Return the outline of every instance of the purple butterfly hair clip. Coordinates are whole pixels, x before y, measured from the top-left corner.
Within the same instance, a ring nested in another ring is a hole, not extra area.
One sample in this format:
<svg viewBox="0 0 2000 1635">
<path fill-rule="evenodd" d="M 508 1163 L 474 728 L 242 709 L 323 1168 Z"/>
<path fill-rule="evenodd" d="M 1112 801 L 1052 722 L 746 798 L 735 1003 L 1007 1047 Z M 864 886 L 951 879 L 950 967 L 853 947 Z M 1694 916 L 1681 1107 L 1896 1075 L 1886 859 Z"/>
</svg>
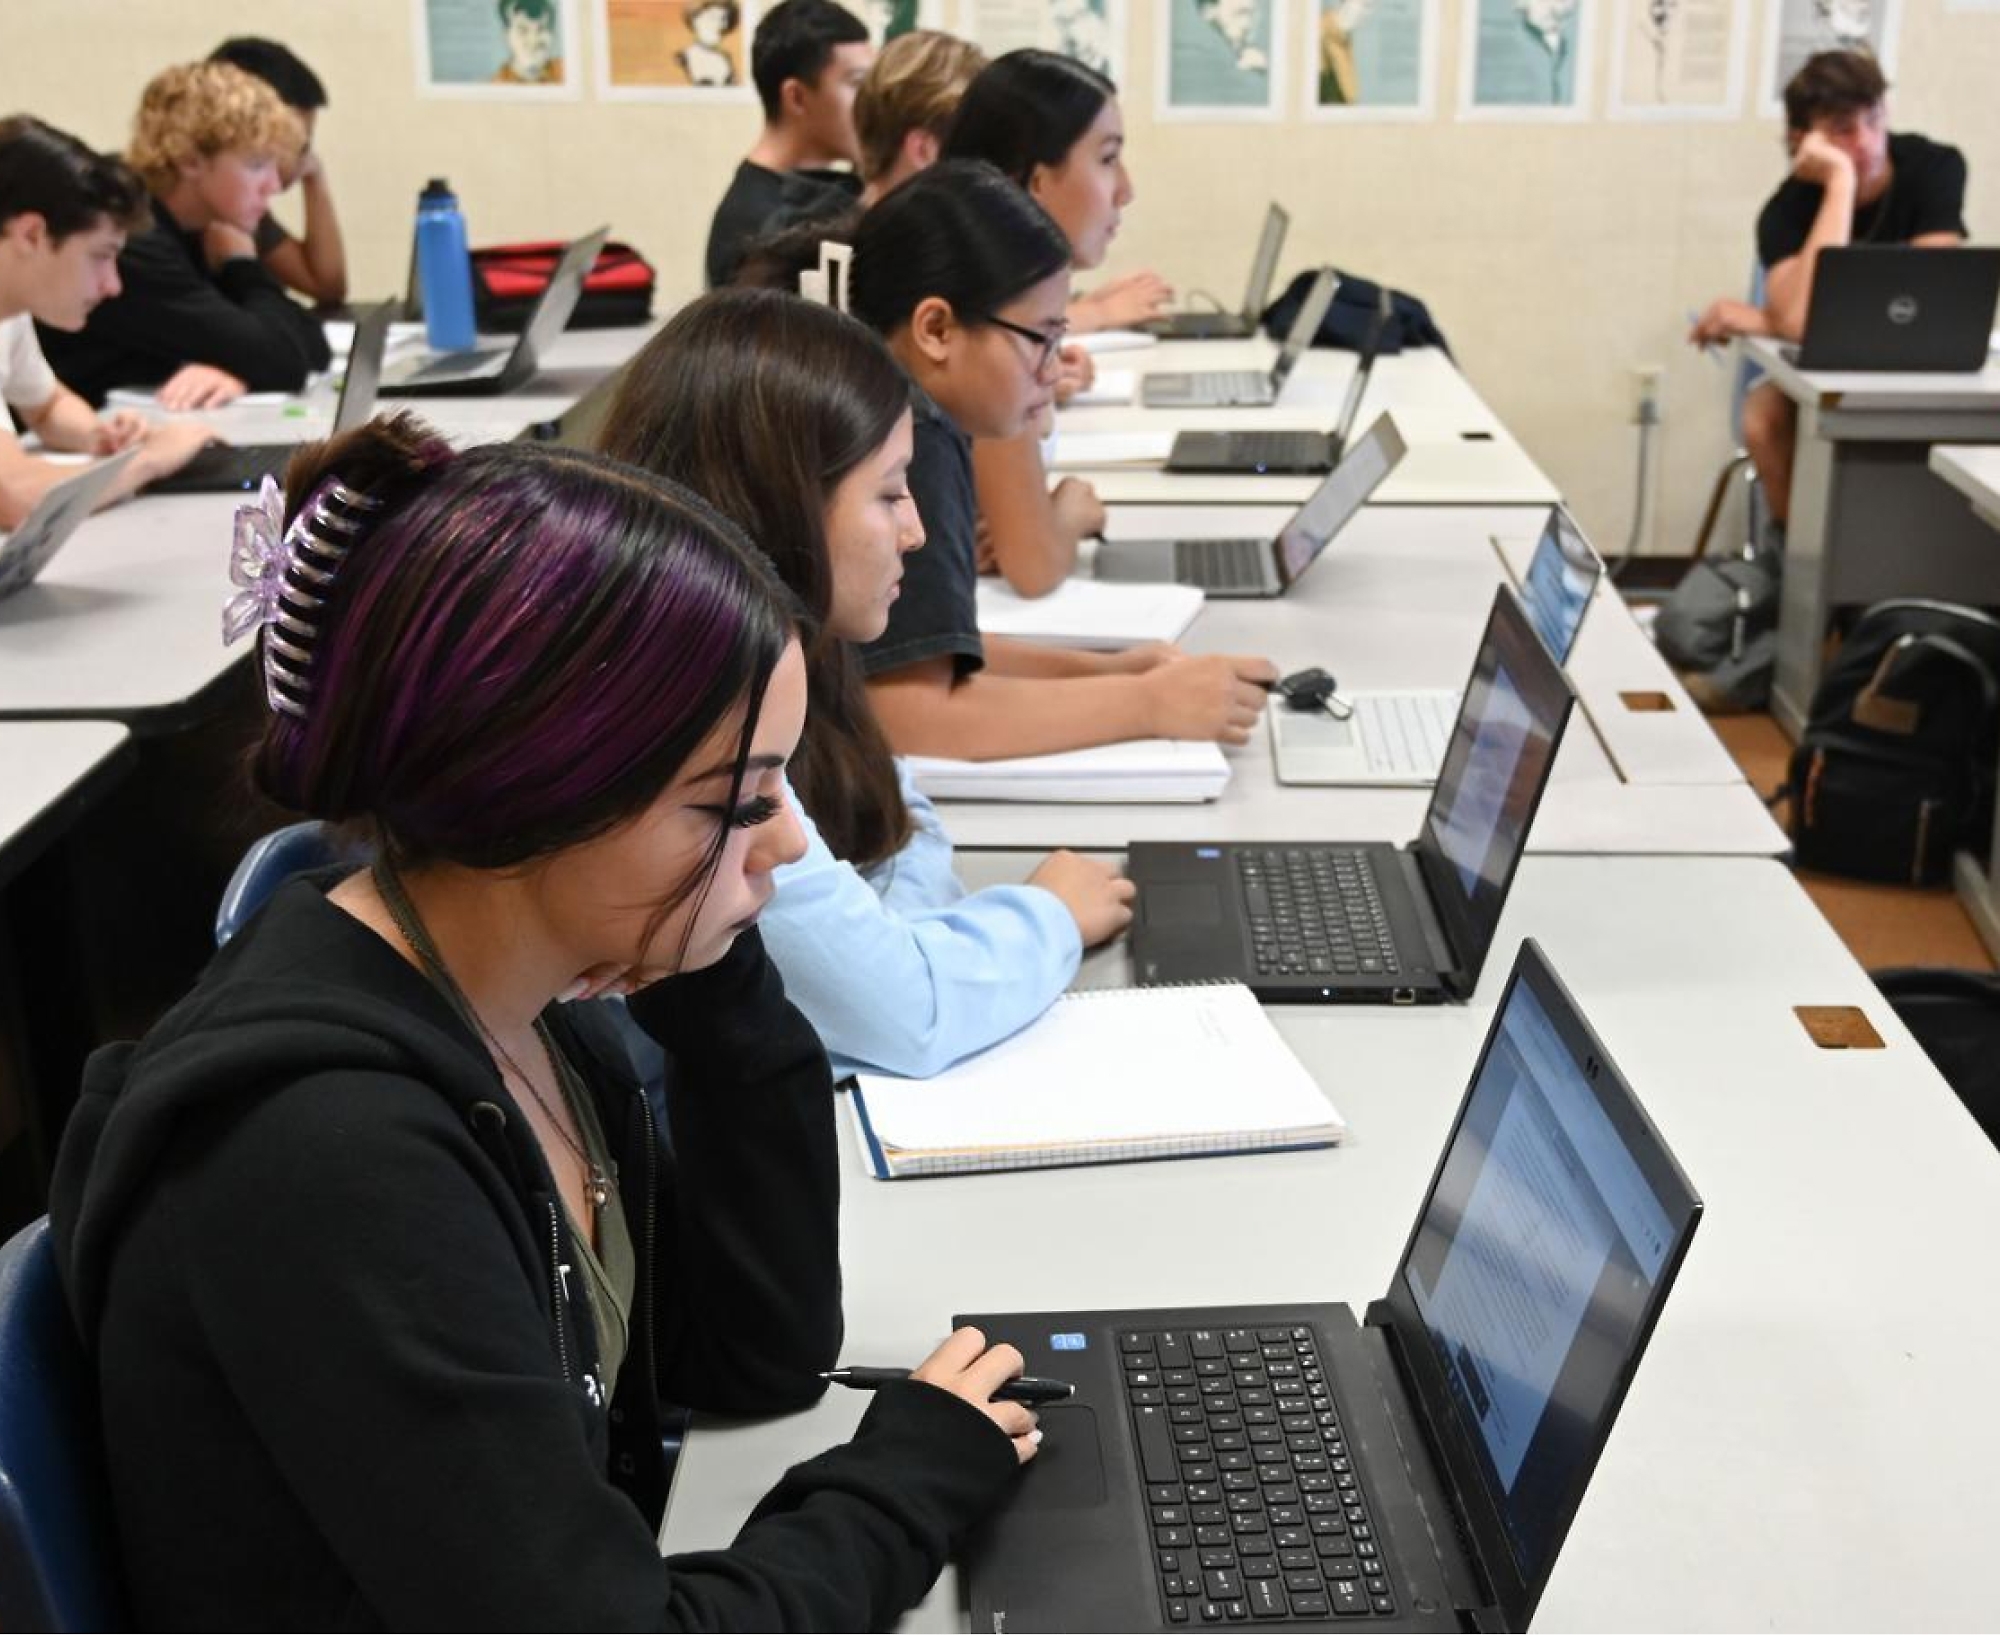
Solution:
<svg viewBox="0 0 2000 1635">
<path fill-rule="evenodd" d="M 290 543 L 285 534 L 283 494 L 274 479 L 266 474 L 255 499 L 235 510 L 228 577 L 240 588 L 223 609 L 223 639 L 226 646 L 276 619 L 284 591 L 285 572 L 291 561 Z"/>
</svg>

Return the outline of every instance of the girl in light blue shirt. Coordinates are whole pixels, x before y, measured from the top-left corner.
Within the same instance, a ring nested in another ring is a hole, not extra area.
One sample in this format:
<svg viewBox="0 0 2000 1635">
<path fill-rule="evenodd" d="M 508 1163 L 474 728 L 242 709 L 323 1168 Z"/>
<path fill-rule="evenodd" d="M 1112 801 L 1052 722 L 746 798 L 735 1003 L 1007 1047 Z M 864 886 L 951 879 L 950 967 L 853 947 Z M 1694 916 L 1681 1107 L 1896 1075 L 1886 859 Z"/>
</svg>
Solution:
<svg viewBox="0 0 2000 1635">
<path fill-rule="evenodd" d="M 1117 934 L 1129 922 L 1132 887 L 1107 864 L 1067 852 L 1052 853 L 1024 884 L 967 892 L 952 868 L 952 847 L 935 810 L 913 787 L 875 720 L 853 647 L 881 634 L 901 582 L 903 556 L 925 541 L 908 480 L 916 437 L 909 382 L 881 341 L 852 319 L 785 293 L 741 289 L 718 291 L 686 307 L 630 364 L 602 436 L 605 452 L 683 482 L 740 524 L 768 554 L 809 615 L 807 728 L 790 769 L 809 844 L 805 857 L 776 871 L 776 894 L 759 923 L 791 997 L 818 1029 L 839 1071 L 859 1066 L 924 1077 L 1009 1035 L 1039 1015 L 1073 977 L 1082 949 Z"/>
</svg>

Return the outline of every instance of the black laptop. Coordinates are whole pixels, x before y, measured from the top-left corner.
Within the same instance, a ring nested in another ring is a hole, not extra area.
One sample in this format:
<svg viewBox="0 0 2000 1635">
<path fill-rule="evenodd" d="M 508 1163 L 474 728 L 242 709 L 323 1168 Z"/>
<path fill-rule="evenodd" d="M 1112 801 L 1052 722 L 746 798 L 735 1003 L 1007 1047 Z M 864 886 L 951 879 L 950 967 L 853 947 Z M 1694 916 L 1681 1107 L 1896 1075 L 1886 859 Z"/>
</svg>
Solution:
<svg viewBox="0 0 2000 1635">
<path fill-rule="evenodd" d="M 1137 890 L 1130 946 L 1139 985 L 1242 980 L 1265 1002 L 1409 1004 L 1464 1000 L 1477 983 L 1575 699 L 1510 586 L 1497 592 L 1419 835 L 1410 844 L 1133 842 L 1126 870 Z"/>
<path fill-rule="evenodd" d="M 1198 1629 L 1217 1625 L 1521 1630 L 1532 1617 L 1701 1217 L 1702 1200 L 1536 944 L 1525 942 L 1387 1293 L 1358 1320 L 1348 1304 L 965 1315 L 953 1320 L 1020 1348 L 1029 1373 L 1073 1381 L 1075 1397 L 1040 1413 L 1044 1439 L 1006 1509 L 969 1539 L 964 1561 L 974 1631 Z M 1288 1229 L 1329 1234 L 1341 1230 L 1333 1211 Z M 1662 1503 L 1700 1503 L 1699 1494 L 1662 1492 Z"/>
<path fill-rule="evenodd" d="M 1804 337 L 1794 356 L 1799 367 L 1813 371 L 1976 372 L 1985 368 L 2000 290 L 2000 249 L 1859 245 L 1823 249 L 1817 258 Z"/>
<path fill-rule="evenodd" d="M 1267 304 L 1289 223 L 1288 213 L 1274 201 L 1269 207 L 1253 257 L 1243 304 L 1239 312 L 1215 311 L 1186 311 L 1169 314 L 1141 325 L 1141 329 L 1162 339 L 1240 339 L 1254 337 Z"/>
<path fill-rule="evenodd" d="M 1393 309 L 1389 292 L 1383 289 L 1369 323 L 1336 427 L 1331 433 L 1293 430 L 1183 431 L 1176 436 L 1164 466 L 1168 472 L 1218 474 L 1318 474 L 1331 470 L 1341 459 L 1352 434 Z"/>
<path fill-rule="evenodd" d="M 182 469 L 147 484 L 147 493 L 207 493 L 257 490 L 266 475 L 280 482 L 300 443 L 234 445 L 220 442 L 204 445 Z M 395 309 L 395 302 L 381 302 L 363 311 L 357 319 L 330 435 L 339 435 L 365 422 L 373 412 L 389 325 Z"/>
<path fill-rule="evenodd" d="M 426 352 L 402 362 L 384 373 L 381 389 L 387 394 L 405 396 L 499 395 L 522 385 L 537 373 L 541 356 L 564 331 L 583 293 L 584 283 L 608 236 L 608 225 L 568 244 L 518 337 L 508 346 L 479 347 L 453 352 Z"/>
</svg>

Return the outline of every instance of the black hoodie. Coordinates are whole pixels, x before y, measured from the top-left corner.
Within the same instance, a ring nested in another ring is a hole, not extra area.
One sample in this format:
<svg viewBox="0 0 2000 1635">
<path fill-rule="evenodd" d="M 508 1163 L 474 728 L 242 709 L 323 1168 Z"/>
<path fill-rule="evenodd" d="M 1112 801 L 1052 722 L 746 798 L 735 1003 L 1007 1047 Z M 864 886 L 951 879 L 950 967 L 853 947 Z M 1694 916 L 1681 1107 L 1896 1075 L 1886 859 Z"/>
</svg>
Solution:
<svg viewBox="0 0 2000 1635">
<path fill-rule="evenodd" d="M 142 1628 L 854 1628 L 882 1626 L 925 1593 L 956 1534 L 999 1498 L 1016 1466 L 1005 1436 L 958 1398 L 916 1383 L 879 1394 L 853 1441 L 787 1473 L 728 1550 L 661 1559 L 654 1541 L 664 1499 L 656 1399 L 734 1414 L 794 1409 L 814 1401 L 841 1345 L 835 1152 L 826 1058 L 752 932 L 714 967 L 657 985 L 632 1010 L 667 1050 L 672 1162 L 653 1136 L 650 1112 L 594 1006 L 551 1009 L 551 1026 L 596 1093 L 640 1263 L 630 1348 L 609 1392 L 598 1378 L 594 1330 L 548 1167 L 483 1048 L 426 980 L 376 935 L 332 904 L 320 879 L 285 886 L 143 1042 L 96 1053 L 59 1157 L 50 1217 L 72 1307 L 97 1366 L 128 1593 Z"/>
</svg>

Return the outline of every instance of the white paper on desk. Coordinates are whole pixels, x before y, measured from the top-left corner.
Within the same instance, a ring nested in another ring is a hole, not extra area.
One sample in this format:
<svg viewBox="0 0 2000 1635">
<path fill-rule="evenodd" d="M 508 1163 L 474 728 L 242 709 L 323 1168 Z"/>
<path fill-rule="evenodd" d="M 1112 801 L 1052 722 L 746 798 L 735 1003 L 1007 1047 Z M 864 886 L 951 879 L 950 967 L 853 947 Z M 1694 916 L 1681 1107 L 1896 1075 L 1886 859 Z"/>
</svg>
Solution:
<svg viewBox="0 0 2000 1635">
<path fill-rule="evenodd" d="M 1036 644 L 1115 652 L 1150 641 L 1175 642 L 1200 612 L 1205 599 L 1199 588 L 1174 584 L 1107 583 L 1073 576 L 1043 597 L 1024 598 L 998 579 L 982 578 L 977 587 L 977 620 L 981 634 L 1002 636 Z"/>
<path fill-rule="evenodd" d="M 1088 469 L 1112 466 L 1159 464 L 1167 460 L 1174 438 L 1172 431 L 1108 432 L 1074 432 L 1058 429 L 1052 466 L 1067 469 Z"/>
<path fill-rule="evenodd" d="M 426 326 L 420 321 L 393 321 L 387 328 L 384 351 L 385 357 L 395 355 L 400 349 L 423 344 Z M 343 360 L 351 353 L 356 324 L 349 320 L 325 320 L 322 326 L 335 361 Z"/>
<path fill-rule="evenodd" d="M 980 761 L 914 756 L 906 761 L 919 788 L 934 799 L 1074 803 L 1201 802 L 1217 798 L 1230 779 L 1229 764 L 1216 744 L 1145 739 L 1047 755 Z"/>
<path fill-rule="evenodd" d="M 1077 345 L 1094 356 L 1103 353 L 1146 348 L 1157 344 L 1157 337 L 1145 332 L 1129 329 L 1109 329 L 1073 336 L 1069 343 Z"/>
<path fill-rule="evenodd" d="M 233 408 L 281 407 L 297 400 L 290 394 L 279 391 L 258 391 L 245 393 L 218 407 L 210 407 L 188 412 L 210 415 Z M 108 405 L 160 411 L 156 390 L 132 387 L 113 387 L 106 393 L 106 400 Z"/>
<path fill-rule="evenodd" d="M 1120 406 L 1132 404 L 1136 396 L 1138 375 L 1134 370 L 1104 370 L 1097 373 L 1091 387 L 1072 396 L 1065 407 Z"/>
</svg>

